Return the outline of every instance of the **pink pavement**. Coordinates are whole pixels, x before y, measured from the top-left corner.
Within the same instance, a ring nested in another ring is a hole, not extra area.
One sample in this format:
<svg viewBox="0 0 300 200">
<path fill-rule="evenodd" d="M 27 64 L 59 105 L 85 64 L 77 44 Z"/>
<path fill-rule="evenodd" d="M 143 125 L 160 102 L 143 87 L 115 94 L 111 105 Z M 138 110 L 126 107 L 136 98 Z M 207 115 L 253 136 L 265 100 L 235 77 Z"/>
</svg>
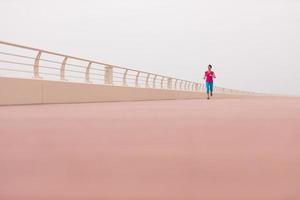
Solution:
<svg viewBox="0 0 300 200">
<path fill-rule="evenodd" d="M 18 106 L 0 107 L 0 200 L 166 200 L 300 200 L 300 98 L 272 97 L 249 97 L 245 98 L 202 100 L 186 100 L 110 103 Z"/>
</svg>

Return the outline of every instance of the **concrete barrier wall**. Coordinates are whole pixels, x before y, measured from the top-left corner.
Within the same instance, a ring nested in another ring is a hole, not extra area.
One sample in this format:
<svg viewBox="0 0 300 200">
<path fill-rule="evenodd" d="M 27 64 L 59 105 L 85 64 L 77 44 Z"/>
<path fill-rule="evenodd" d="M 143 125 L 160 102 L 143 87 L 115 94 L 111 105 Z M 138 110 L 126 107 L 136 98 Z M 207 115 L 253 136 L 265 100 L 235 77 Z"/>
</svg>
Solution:
<svg viewBox="0 0 300 200">
<path fill-rule="evenodd" d="M 25 104 L 38 104 L 42 102 L 42 81 L 38 80 L 23 79 L 13 78 L 6 78 L 0 77 L 0 105 L 4 105 Z"/>
<path fill-rule="evenodd" d="M 73 103 L 96 102 L 119 101 L 128 101 L 151 100 L 183 99 L 192 99 L 205 98 L 205 94 L 198 92 L 193 92 L 170 90 L 162 89 L 140 88 L 127 87 L 104 85 L 100 85 L 81 83 L 68 82 L 31 79 L 8 78 L 0 77 L 0 105 L 9 105 L 32 104 L 55 103 Z"/>
</svg>

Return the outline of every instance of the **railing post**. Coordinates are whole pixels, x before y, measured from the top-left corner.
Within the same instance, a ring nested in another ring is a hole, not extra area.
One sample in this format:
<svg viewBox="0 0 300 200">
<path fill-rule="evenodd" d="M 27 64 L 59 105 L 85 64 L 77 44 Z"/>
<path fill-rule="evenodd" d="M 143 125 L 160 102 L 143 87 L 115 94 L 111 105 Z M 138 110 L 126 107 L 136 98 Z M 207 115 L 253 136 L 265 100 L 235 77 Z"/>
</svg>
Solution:
<svg viewBox="0 0 300 200">
<path fill-rule="evenodd" d="M 62 81 L 66 80 L 65 77 L 65 68 L 68 58 L 69 57 L 65 57 L 62 63 L 60 71 L 60 78 Z"/>
<path fill-rule="evenodd" d="M 192 90 L 192 91 L 196 91 L 198 89 L 196 87 L 197 83 L 193 83 Z"/>
<path fill-rule="evenodd" d="M 34 78 L 40 79 L 38 78 L 40 78 L 39 71 L 39 63 L 42 52 L 43 51 L 39 51 L 35 59 L 34 66 Z"/>
<path fill-rule="evenodd" d="M 184 89 L 186 92 L 187 88 L 187 81 L 185 81 Z"/>
<path fill-rule="evenodd" d="M 92 63 L 93 62 L 89 62 L 87 68 L 86 67 L 85 78 L 86 82 L 88 83 L 92 82 L 90 80 L 90 70 Z"/>
<path fill-rule="evenodd" d="M 156 83 L 157 75 L 155 75 L 153 79 L 153 88 L 157 87 L 156 86 Z"/>
<path fill-rule="evenodd" d="M 188 89 L 186 90 L 191 91 L 190 84 L 191 86 L 191 82 L 188 82 L 188 87 L 187 85 Z"/>
<path fill-rule="evenodd" d="M 161 84 L 161 89 L 163 89 L 163 84 L 165 77 L 162 76 L 161 82 L 160 86 Z"/>
<path fill-rule="evenodd" d="M 177 85 L 178 79 L 175 80 L 174 89 L 177 90 Z"/>
<path fill-rule="evenodd" d="M 168 89 L 171 90 L 172 88 L 172 78 L 168 78 Z"/>
<path fill-rule="evenodd" d="M 139 78 L 140 72 L 138 72 L 136 76 L 135 83 L 135 87 L 139 87 Z"/>
<path fill-rule="evenodd" d="M 112 85 L 113 83 L 113 67 L 111 66 L 106 66 L 105 69 L 105 84 L 109 84 Z"/>
<path fill-rule="evenodd" d="M 147 88 L 149 88 L 149 79 L 151 74 L 149 72 L 147 75 L 145 86 Z"/>
<path fill-rule="evenodd" d="M 127 86 L 126 78 L 127 78 L 128 69 L 126 69 L 123 76 L 123 86 Z"/>
<path fill-rule="evenodd" d="M 183 79 L 182 81 L 181 79 L 180 84 L 180 90 L 182 90 Z"/>
</svg>

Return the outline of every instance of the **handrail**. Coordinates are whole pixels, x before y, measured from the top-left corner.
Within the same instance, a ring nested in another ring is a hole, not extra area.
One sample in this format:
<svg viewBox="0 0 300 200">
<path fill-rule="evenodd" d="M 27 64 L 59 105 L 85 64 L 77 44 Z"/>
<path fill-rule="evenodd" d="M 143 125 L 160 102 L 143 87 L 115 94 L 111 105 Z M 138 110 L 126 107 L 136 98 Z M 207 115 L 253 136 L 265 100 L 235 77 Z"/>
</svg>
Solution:
<svg viewBox="0 0 300 200">
<path fill-rule="evenodd" d="M 63 57 L 68 57 L 68 58 L 82 61 L 95 63 L 96 64 L 104 65 L 108 66 L 115 67 L 126 70 L 126 69 L 130 69 L 128 70 L 132 71 L 145 73 L 149 73 L 149 72 L 127 68 L 121 66 L 115 65 L 110 64 L 96 61 L 92 60 L 90 60 L 78 57 L 68 55 L 64 54 L 58 53 L 55 52 L 42 49 L 30 47 L 29 46 L 21 45 L 13 43 L 2 41 L 0 39 L 0 44 L 4 44 L 5 45 L 17 47 L 21 48 L 35 51 L 50 54 Z M 150 74 L 152 74 L 151 72 Z"/>
<path fill-rule="evenodd" d="M 42 79 L 40 78 L 47 79 L 50 77 L 40 75 L 45 75 L 57 77 L 57 80 L 64 81 L 73 81 L 69 78 L 82 79 L 83 82 L 95 84 L 103 84 L 116 85 L 128 87 L 138 87 L 151 88 L 199 92 L 204 92 L 203 84 L 167 76 L 129 68 L 105 63 L 73 56 L 50 51 L 3 41 L 0 40 L 0 47 L 12 47 L 14 52 L 0 49 L 0 72 L 9 72 L 32 73 L 33 77 L 30 78 Z M 216 87 L 216 93 L 252 94 L 253 93 Z M 34 56 L 30 56 L 23 53 L 15 53 L 21 49 L 30 50 Z M 43 58 L 48 55 L 57 56 L 61 59 L 58 61 L 48 58 Z M 85 62 L 85 64 L 81 65 L 70 63 L 70 60 Z M 24 62 L 24 58 L 33 61 L 33 63 Z M 15 67 L 27 67 L 26 70 L 17 68 Z M 58 65 L 57 67 L 49 66 L 49 64 L 54 64 Z M 13 66 L 2 66 L 3 62 L 7 65 L 15 65 Z M 48 65 L 42 64 L 40 62 L 47 62 Z M 73 68 L 69 69 L 71 67 L 76 67 L 75 71 Z M 76 75 L 68 74 L 70 73 L 76 73 Z M 30 72 L 28 67 L 32 67 Z M 50 70 L 56 70 L 54 72 Z M 1 58 L 6 56 L 6 58 Z"/>
</svg>

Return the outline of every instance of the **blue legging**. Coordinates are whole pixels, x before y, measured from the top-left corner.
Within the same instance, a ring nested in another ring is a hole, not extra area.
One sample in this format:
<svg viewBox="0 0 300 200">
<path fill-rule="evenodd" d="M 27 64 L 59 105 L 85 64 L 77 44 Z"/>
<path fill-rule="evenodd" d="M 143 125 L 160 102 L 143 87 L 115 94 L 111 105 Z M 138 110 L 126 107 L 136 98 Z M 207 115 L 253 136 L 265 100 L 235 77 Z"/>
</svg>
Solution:
<svg viewBox="0 0 300 200">
<path fill-rule="evenodd" d="M 206 88 L 207 94 L 214 92 L 213 91 L 213 82 L 206 82 Z"/>
</svg>

